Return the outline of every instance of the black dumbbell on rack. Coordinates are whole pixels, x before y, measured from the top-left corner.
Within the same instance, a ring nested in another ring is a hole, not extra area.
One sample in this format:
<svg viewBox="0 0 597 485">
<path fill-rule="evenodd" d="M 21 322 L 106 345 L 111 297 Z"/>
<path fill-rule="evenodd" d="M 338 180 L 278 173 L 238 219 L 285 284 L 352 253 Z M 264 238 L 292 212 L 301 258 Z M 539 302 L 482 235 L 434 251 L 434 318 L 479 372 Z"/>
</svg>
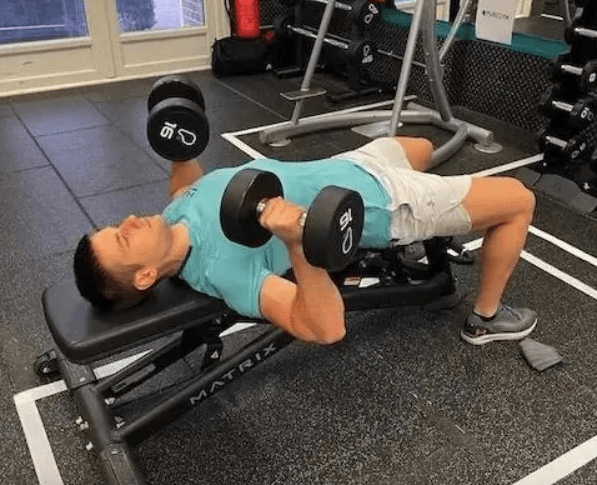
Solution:
<svg viewBox="0 0 597 485">
<path fill-rule="evenodd" d="M 596 118 L 597 98 L 594 96 L 586 96 L 579 99 L 573 104 L 560 100 L 554 98 L 557 92 L 560 91 L 560 87 L 557 83 L 548 87 L 541 98 L 539 108 L 542 113 L 551 118 L 555 118 L 561 114 L 567 116 L 568 121 L 572 127 L 581 128 L 594 122 Z"/>
<path fill-rule="evenodd" d="M 326 44 L 344 50 L 347 60 L 364 68 L 372 64 L 377 53 L 377 49 L 371 41 L 364 39 L 344 39 L 338 36 L 327 35 L 322 41 Z M 293 25 L 293 17 L 290 15 L 279 15 L 274 20 L 274 31 L 281 37 L 287 37 L 295 34 L 312 39 L 317 39 L 317 33 L 309 27 L 298 27 Z"/>
<path fill-rule="evenodd" d="M 349 20 L 350 24 L 355 26 L 361 31 L 370 26 L 373 22 L 380 14 L 380 10 L 378 6 L 368 0 L 356 0 L 351 4 L 340 2 L 335 2 L 335 9 L 342 10 L 348 12 Z M 301 0 L 282 0 L 282 3 L 289 6 L 294 6 Z M 306 2 L 319 3 L 324 5 L 328 4 L 328 0 L 302 0 Z"/>
<path fill-rule="evenodd" d="M 554 135 L 549 134 L 549 128 L 543 128 L 537 135 L 537 140 L 539 151 L 547 153 L 556 153 L 563 156 L 566 161 L 573 163 L 583 160 L 586 156 L 590 148 L 587 137 L 582 134 L 576 135 L 572 137 L 568 140 L 564 140 Z"/>
<path fill-rule="evenodd" d="M 148 139 L 151 146 L 156 153 L 166 159 L 173 161 L 186 161 L 194 158 L 204 151 L 209 141 L 209 125 L 205 112 L 205 103 L 200 88 L 188 77 L 180 75 L 172 75 L 159 79 L 153 86 L 147 104 L 149 113 L 146 130 Z"/>
<path fill-rule="evenodd" d="M 357 251 L 363 228 L 364 208 L 361 196 L 356 192 L 335 186 L 327 186 L 319 193 L 302 219 L 303 230 L 302 243 L 305 256 L 310 264 L 332 271 L 338 271 L 344 268 L 352 259 Z M 220 212 L 220 222 L 222 230 L 228 239 L 239 244 L 254 248 L 264 245 L 273 235 L 259 224 L 259 217 L 269 199 L 283 196 L 283 188 L 277 176 L 271 172 L 248 168 L 237 172 L 226 187 L 221 201 Z"/>
<path fill-rule="evenodd" d="M 596 88 L 597 88 L 597 60 L 590 60 L 583 66 L 577 66 L 568 64 L 565 56 L 558 56 L 552 60 L 552 78 L 557 80 L 564 75 L 571 75 L 578 79 L 579 84 L 578 85 L 580 92 L 586 93 Z"/>
</svg>

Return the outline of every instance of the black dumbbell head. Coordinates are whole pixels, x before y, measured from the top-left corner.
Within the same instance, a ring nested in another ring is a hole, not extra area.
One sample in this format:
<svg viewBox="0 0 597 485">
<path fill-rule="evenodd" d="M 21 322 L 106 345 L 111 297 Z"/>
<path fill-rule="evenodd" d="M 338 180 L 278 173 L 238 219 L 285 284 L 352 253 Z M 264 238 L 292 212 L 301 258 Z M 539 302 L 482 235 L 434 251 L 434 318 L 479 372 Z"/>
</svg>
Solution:
<svg viewBox="0 0 597 485">
<path fill-rule="evenodd" d="M 293 25 L 294 19 L 292 15 L 288 15 L 280 14 L 275 17 L 273 21 L 273 26 L 274 30 L 278 36 L 284 38 L 289 36 L 293 33 L 288 27 L 289 25 Z"/>
<path fill-rule="evenodd" d="M 186 161 L 196 157 L 206 148 L 209 140 L 209 124 L 203 109 L 194 102 L 184 98 L 169 98 L 157 103 L 149 113 L 147 124 L 147 136 L 151 146 L 156 153 L 166 159 L 173 161 Z"/>
<path fill-rule="evenodd" d="M 223 233 L 229 240 L 248 247 L 258 247 L 266 243 L 271 238 L 272 233 L 261 226 L 259 222 L 259 215 L 256 208 L 260 202 L 271 198 L 283 196 L 283 189 L 279 178 L 271 172 L 248 168 L 241 170 L 234 175 L 225 189 L 220 205 L 220 223 Z"/>
<path fill-rule="evenodd" d="M 148 99 L 148 112 L 152 110 L 158 103 L 169 98 L 184 98 L 196 103 L 205 112 L 205 104 L 203 95 L 198 85 L 188 77 L 183 75 L 171 75 L 159 79 L 153 86 Z"/>
<path fill-rule="evenodd" d="M 357 192 L 334 186 L 330 186 L 323 189 L 310 206 L 305 223 L 303 238 L 303 247 L 306 258 L 310 264 L 332 271 L 339 271 L 351 262 L 357 250 L 362 233 L 364 220 L 364 205 L 361 197 Z"/>
<path fill-rule="evenodd" d="M 380 13 L 379 6 L 367 0 L 354 0 L 351 5 L 352 8 L 349 15 L 350 23 L 357 26 L 360 31 L 361 31 L 373 24 L 373 23 Z"/>
<path fill-rule="evenodd" d="M 363 68 L 368 68 L 373 62 L 377 53 L 377 48 L 371 41 L 365 40 L 360 41 L 354 41 L 349 44 L 346 55 L 349 61 L 354 64 Z"/>
<path fill-rule="evenodd" d="M 591 124 L 595 121 L 596 117 L 595 115 L 596 101 L 594 97 L 585 97 L 580 99 L 574 104 L 570 114 L 570 120 L 574 127 L 580 127 Z"/>
</svg>

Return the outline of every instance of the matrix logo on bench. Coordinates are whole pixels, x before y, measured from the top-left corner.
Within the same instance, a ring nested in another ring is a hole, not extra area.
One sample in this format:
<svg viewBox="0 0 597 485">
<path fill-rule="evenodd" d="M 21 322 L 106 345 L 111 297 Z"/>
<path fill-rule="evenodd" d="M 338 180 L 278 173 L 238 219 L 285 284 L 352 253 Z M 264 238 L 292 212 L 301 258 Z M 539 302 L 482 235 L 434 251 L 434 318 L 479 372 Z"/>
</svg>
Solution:
<svg viewBox="0 0 597 485">
<path fill-rule="evenodd" d="M 194 405 L 209 397 L 222 388 L 231 382 L 237 377 L 242 375 L 275 353 L 279 349 L 275 347 L 275 343 L 273 342 L 250 356 L 242 362 L 231 369 L 214 380 L 195 395 L 190 397 L 190 404 Z"/>
</svg>

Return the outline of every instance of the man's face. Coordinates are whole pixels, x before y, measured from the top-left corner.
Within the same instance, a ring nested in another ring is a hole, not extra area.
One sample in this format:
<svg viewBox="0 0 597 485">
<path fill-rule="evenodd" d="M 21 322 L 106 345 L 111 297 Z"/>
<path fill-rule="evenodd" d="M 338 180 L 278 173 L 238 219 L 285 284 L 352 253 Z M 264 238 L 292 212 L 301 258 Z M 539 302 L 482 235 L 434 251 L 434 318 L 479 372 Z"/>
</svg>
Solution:
<svg viewBox="0 0 597 485">
<path fill-rule="evenodd" d="M 102 229 L 91 236 L 91 243 L 100 264 L 112 275 L 128 275 L 140 268 L 150 267 L 159 268 L 170 248 L 172 240 L 172 232 L 164 219 L 158 215 L 143 217 L 131 215 L 115 226 L 109 226 Z"/>
</svg>

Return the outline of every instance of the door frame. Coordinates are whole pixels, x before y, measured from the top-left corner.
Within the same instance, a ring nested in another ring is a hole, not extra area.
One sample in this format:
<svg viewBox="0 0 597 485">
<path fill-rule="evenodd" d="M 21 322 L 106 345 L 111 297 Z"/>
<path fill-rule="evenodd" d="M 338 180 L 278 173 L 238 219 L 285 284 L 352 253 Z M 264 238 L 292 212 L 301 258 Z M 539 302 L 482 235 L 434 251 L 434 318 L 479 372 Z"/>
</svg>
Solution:
<svg viewBox="0 0 597 485">
<path fill-rule="evenodd" d="M 89 35 L 84 37 L 0 45 L 0 99 L 19 95 L 164 75 L 175 72 L 185 72 L 210 69 L 211 44 L 215 39 L 229 35 L 229 22 L 223 1 L 204 0 L 205 26 L 171 30 L 134 32 L 121 34 L 119 30 L 115 0 L 85 0 L 86 15 Z"/>
</svg>

